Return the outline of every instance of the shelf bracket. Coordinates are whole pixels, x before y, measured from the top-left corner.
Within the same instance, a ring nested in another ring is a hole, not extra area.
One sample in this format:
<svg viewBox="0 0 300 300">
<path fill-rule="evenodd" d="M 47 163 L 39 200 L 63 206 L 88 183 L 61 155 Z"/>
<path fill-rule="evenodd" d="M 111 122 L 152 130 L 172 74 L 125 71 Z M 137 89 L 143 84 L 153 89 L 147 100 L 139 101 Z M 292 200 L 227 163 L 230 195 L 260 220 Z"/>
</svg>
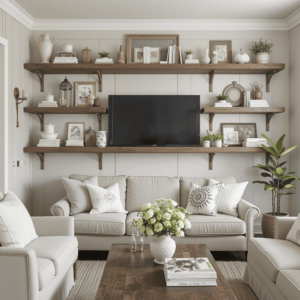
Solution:
<svg viewBox="0 0 300 300">
<path fill-rule="evenodd" d="M 44 131 L 44 114 L 40 113 L 36 113 L 37 116 L 39 117 L 41 125 L 41 131 Z"/>
<path fill-rule="evenodd" d="M 209 92 L 213 92 L 213 80 L 216 73 L 216 70 L 212 71 L 209 75 Z"/>
<path fill-rule="evenodd" d="M 273 76 L 273 75 L 277 73 L 277 72 L 273 70 L 273 71 L 270 72 L 266 74 L 266 92 L 270 92 L 270 83 L 271 79 Z"/>
<path fill-rule="evenodd" d="M 215 153 L 209 153 L 209 170 L 213 170 L 213 159 L 215 155 Z"/>
<path fill-rule="evenodd" d="M 215 114 L 214 113 L 210 113 L 209 116 L 209 130 L 212 131 L 213 131 L 213 121 Z"/>
<path fill-rule="evenodd" d="M 99 130 L 100 132 L 102 127 L 101 124 L 102 115 L 100 113 L 96 113 L 98 119 L 99 125 Z"/>
<path fill-rule="evenodd" d="M 99 170 L 102 170 L 102 153 L 96 153 L 98 157 L 99 161 Z"/>
<path fill-rule="evenodd" d="M 102 92 L 102 75 L 100 71 L 98 70 L 97 69 L 97 73 L 99 81 L 99 92 Z"/>
<path fill-rule="evenodd" d="M 266 116 L 266 131 L 269 131 L 270 129 L 270 122 L 271 118 L 276 114 L 274 113 L 267 113 Z"/>
<path fill-rule="evenodd" d="M 43 92 L 44 92 L 44 74 L 39 71 L 36 70 L 35 72 L 38 77 L 40 81 L 40 91 Z"/>
<path fill-rule="evenodd" d="M 40 160 L 40 166 L 41 170 L 44 170 L 44 153 L 35 153 L 39 156 Z"/>
</svg>

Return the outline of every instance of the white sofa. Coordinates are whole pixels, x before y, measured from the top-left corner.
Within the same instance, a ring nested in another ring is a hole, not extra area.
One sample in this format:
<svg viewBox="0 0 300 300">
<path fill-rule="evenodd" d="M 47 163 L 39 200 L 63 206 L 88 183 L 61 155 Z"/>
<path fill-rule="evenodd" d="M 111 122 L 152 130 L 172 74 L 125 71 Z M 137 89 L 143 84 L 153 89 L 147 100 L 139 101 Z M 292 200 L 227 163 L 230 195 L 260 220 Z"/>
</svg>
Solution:
<svg viewBox="0 0 300 300">
<path fill-rule="evenodd" d="M 23 248 L 0 247 L 0 300 L 18 300 L 22 299 L 35 300 L 66 300 L 71 289 L 74 285 L 74 275 L 76 272 L 76 263 L 78 255 L 78 243 L 76 237 L 74 237 L 74 217 L 61 217 L 57 218 L 51 217 L 32 217 L 36 232 L 39 237 L 31 242 Z"/>
<path fill-rule="evenodd" d="M 79 250 L 109 250 L 112 244 L 129 244 L 130 236 L 132 232 L 130 228 L 131 222 L 136 216 L 142 205 L 148 202 L 152 203 L 159 198 L 167 198 L 175 200 L 179 205 L 185 208 L 187 204 L 191 182 L 204 186 L 208 185 L 209 179 L 205 178 L 187 177 L 168 177 L 102 176 L 98 176 L 98 185 L 105 188 L 115 183 L 119 183 L 121 198 L 124 206 L 130 214 L 111 213 L 91 215 L 87 212 L 74 215 L 75 223 L 75 234 L 79 243 Z M 235 217 L 219 213 L 217 216 L 193 215 L 191 221 L 192 225 L 191 229 L 186 230 L 186 237 L 182 238 L 173 237 L 177 244 L 206 244 L 211 251 L 247 251 L 248 247 L 248 240 L 253 237 L 253 221 L 260 213 L 257 207 L 241 199 L 238 206 L 238 211 L 239 217 Z M 69 216 L 70 212 L 70 206 L 66 196 L 51 207 L 51 213 L 55 216 Z M 221 181 L 225 184 L 235 183 L 237 179 L 233 176 L 215 177 L 215 179 Z M 71 175 L 70 179 L 83 181 L 89 177 L 84 175 Z M 144 240 L 146 244 L 150 243 L 151 236 Z"/>
<path fill-rule="evenodd" d="M 247 266 L 245 272 L 243 281 L 250 286 L 260 300 L 295 300 L 300 299 L 300 247 L 294 243 L 286 240 L 289 231 L 297 218 L 295 217 L 275 217 L 275 239 L 255 238 L 250 240 L 248 249 L 249 251 Z"/>
</svg>

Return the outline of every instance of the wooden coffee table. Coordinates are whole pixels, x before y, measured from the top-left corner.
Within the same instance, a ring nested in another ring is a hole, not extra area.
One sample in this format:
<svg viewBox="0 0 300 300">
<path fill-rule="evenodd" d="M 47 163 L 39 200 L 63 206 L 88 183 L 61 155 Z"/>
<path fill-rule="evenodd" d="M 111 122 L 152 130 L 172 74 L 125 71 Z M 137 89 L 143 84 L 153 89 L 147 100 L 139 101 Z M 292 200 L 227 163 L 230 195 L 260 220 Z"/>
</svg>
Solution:
<svg viewBox="0 0 300 300">
<path fill-rule="evenodd" d="M 95 300 L 161 300 L 170 299 L 174 300 L 219 299 L 236 299 L 236 298 L 228 283 L 224 277 L 206 245 L 177 245 L 175 253 L 173 257 L 178 258 L 201 257 L 207 257 L 210 261 L 217 273 L 218 278 L 216 287 L 166 287 L 163 271 L 163 265 L 154 264 L 154 259 L 151 254 L 149 245 L 144 245 L 144 252 L 131 253 L 128 245 L 112 245 L 97 293 Z"/>
</svg>

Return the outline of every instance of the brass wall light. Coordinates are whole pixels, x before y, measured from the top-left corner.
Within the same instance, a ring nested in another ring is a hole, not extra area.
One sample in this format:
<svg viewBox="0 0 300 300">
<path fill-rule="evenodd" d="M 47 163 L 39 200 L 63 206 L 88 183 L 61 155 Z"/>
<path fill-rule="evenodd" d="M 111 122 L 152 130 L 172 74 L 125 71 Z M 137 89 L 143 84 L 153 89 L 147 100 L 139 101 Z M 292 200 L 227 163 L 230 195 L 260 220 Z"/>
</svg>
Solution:
<svg viewBox="0 0 300 300">
<path fill-rule="evenodd" d="M 20 94 L 19 96 L 19 90 L 20 89 L 16 88 L 14 90 L 14 96 L 16 103 L 17 122 L 17 123 L 16 127 L 18 128 L 19 127 L 18 112 L 18 105 L 22 103 L 25 100 L 27 100 L 28 92 L 26 90 L 22 90 L 22 98 L 19 98 Z"/>
</svg>

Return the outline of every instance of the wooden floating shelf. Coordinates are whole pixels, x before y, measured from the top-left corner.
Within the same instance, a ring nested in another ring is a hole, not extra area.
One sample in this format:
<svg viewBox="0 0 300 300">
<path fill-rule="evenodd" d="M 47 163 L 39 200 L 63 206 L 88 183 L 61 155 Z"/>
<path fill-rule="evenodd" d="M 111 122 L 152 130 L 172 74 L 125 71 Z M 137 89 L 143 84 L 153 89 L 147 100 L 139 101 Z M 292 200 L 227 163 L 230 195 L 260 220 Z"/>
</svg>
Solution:
<svg viewBox="0 0 300 300">
<path fill-rule="evenodd" d="M 99 92 L 102 92 L 102 75 L 105 74 L 209 74 L 209 91 L 213 92 L 213 80 L 215 75 L 222 74 L 266 74 L 266 91 L 269 92 L 270 81 L 273 75 L 285 69 L 285 64 L 281 63 L 271 64 L 164 64 L 143 64 L 139 63 L 123 64 L 57 64 L 25 63 L 24 68 L 29 71 L 38 75 L 41 85 L 41 92 L 44 92 L 44 74 L 97 74 L 99 81 Z"/>
<path fill-rule="evenodd" d="M 206 107 L 201 109 L 201 113 L 204 114 L 209 114 L 209 130 L 212 131 L 213 129 L 213 121 L 215 114 L 265 114 L 266 116 L 266 131 L 269 131 L 270 127 L 269 126 L 271 118 L 276 114 L 285 112 L 285 107 L 230 107 L 226 108 L 222 107 Z"/>
<path fill-rule="evenodd" d="M 266 162 L 268 162 L 270 155 L 264 148 L 260 147 L 224 147 L 220 148 L 216 147 L 205 148 L 205 147 L 196 146 L 194 147 L 107 147 L 103 148 L 93 147 L 25 147 L 23 151 L 26 153 L 33 153 L 37 154 L 40 158 L 41 162 L 41 169 L 44 170 L 44 154 L 47 153 L 97 153 L 99 160 L 99 169 L 102 170 L 102 154 L 105 153 L 204 153 L 209 154 L 209 170 L 213 170 L 213 159 L 216 153 L 262 153 L 266 154 Z"/>
</svg>

